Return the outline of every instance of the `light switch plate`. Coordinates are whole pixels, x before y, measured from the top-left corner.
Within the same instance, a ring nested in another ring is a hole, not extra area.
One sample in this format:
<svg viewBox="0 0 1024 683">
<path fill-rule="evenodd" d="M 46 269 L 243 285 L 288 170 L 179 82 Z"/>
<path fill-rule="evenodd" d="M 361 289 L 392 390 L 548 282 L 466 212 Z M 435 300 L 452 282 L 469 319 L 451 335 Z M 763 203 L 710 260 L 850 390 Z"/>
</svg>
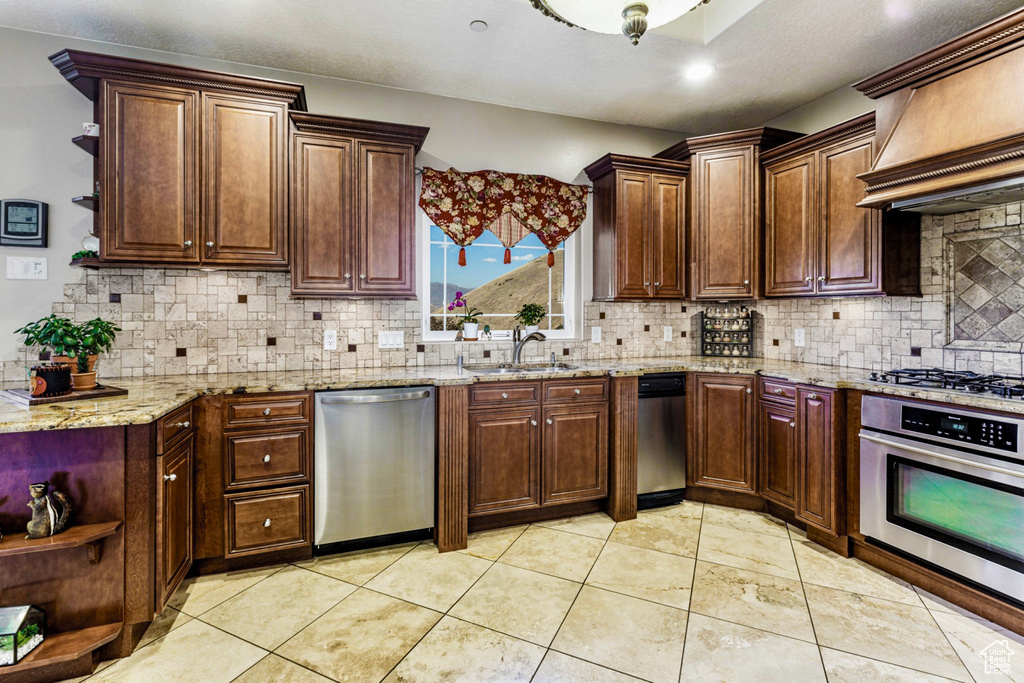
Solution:
<svg viewBox="0 0 1024 683">
<path fill-rule="evenodd" d="M 378 334 L 378 349 L 404 349 L 404 331 L 380 331 Z"/>
<path fill-rule="evenodd" d="M 663 341 L 669 342 L 673 340 L 673 326 L 663 326 Z"/>
<path fill-rule="evenodd" d="M 602 328 L 596 326 L 592 327 L 592 331 L 591 342 L 594 343 L 601 343 L 602 333 Z"/>
<path fill-rule="evenodd" d="M 47 257 L 36 257 L 38 256 L 27 257 L 7 256 L 6 261 L 6 278 L 10 280 L 47 280 Z"/>
<path fill-rule="evenodd" d="M 794 346 L 799 347 L 805 347 L 805 329 L 799 328 L 794 330 Z"/>
<path fill-rule="evenodd" d="M 329 351 L 337 350 L 338 346 L 338 334 L 337 330 L 324 330 L 323 349 Z"/>
</svg>

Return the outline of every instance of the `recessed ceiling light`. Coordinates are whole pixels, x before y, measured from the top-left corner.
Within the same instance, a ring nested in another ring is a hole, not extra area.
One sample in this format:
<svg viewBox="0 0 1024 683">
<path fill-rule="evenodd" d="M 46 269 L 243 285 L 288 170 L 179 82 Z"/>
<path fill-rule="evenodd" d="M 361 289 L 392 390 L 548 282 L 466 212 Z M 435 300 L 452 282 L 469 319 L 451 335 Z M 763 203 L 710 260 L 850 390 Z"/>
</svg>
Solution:
<svg viewBox="0 0 1024 683">
<path fill-rule="evenodd" d="M 686 69 L 685 74 L 686 78 L 690 80 L 702 80 L 707 78 L 713 74 L 716 70 L 715 66 L 709 63 L 698 63 L 692 65 Z"/>
<path fill-rule="evenodd" d="M 480 20 L 475 20 L 470 23 L 470 27 L 472 31 L 480 33 L 486 31 L 489 25 L 484 21 Z"/>
</svg>

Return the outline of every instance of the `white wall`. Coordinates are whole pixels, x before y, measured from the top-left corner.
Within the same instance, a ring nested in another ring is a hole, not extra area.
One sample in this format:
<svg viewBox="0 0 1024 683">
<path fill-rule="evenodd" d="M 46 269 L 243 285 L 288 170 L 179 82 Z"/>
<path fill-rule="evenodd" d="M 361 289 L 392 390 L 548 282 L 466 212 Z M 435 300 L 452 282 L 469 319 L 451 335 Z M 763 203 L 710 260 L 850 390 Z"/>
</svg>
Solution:
<svg viewBox="0 0 1024 683">
<path fill-rule="evenodd" d="M 50 203 L 50 246 L 46 250 L 1 248 L 0 255 L 43 255 L 48 258 L 49 280 L 19 281 L 0 279 L 0 361 L 17 359 L 21 339 L 12 333 L 15 328 L 49 313 L 52 302 L 63 300 L 63 285 L 78 281 L 81 273 L 66 264 L 92 226 L 92 213 L 69 202 L 71 197 L 92 192 L 92 158 L 69 141 L 81 131 L 81 123 L 93 119 L 92 103 L 65 81 L 46 58 L 65 47 L 304 83 L 310 112 L 314 112 L 429 126 L 431 130 L 416 163 L 444 168 L 450 165 L 463 170 L 493 168 L 504 171 L 546 174 L 564 181 L 587 182 L 582 168 L 608 151 L 648 156 L 683 139 L 678 133 L 618 125 L 418 93 L 341 80 L 114 45 L 0 28 L 0 198 L 35 198 Z M 589 298 L 590 220 L 583 227 L 584 296 Z"/>
<path fill-rule="evenodd" d="M 771 127 L 810 134 L 875 110 L 875 101 L 862 94 L 851 87 L 844 87 L 797 108 L 764 124 Z"/>
</svg>

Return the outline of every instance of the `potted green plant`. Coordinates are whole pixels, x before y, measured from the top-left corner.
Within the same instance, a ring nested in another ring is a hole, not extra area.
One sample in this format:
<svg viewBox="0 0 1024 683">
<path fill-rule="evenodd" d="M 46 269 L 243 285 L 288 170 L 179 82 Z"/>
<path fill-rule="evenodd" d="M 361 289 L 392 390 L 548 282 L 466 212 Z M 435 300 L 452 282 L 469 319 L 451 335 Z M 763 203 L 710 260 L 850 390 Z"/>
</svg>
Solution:
<svg viewBox="0 0 1024 683">
<path fill-rule="evenodd" d="M 544 318 L 546 314 L 546 310 L 542 305 L 535 303 L 527 303 L 523 305 L 515 316 L 515 319 L 521 322 L 525 327 L 527 334 L 539 331 L 539 324 Z"/>
<path fill-rule="evenodd" d="M 78 342 L 78 327 L 69 319 L 52 314 L 37 321 L 29 323 L 14 332 L 25 335 L 24 344 L 29 347 L 39 346 L 50 350 L 50 361 L 70 363 Z"/>
<path fill-rule="evenodd" d="M 483 312 L 470 306 L 461 292 L 456 292 L 456 297 L 448 306 L 448 311 L 454 311 L 460 308 L 466 309 L 460 312 L 456 319 L 461 321 L 463 328 L 463 339 L 469 341 L 476 341 L 478 338 L 478 321 L 477 317 Z"/>
<path fill-rule="evenodd" d="M 122 330 L 110 322 L 95 318 L 77 326 L 76 333 L 75 355 L 78 372 L 72 375 L 73 384 L 75 389 L 82 390 L 94 388 L 96 383 L 95 363 L 99 353 L 109 351 L 116 337 L 116 333 Z"/>
</svg>

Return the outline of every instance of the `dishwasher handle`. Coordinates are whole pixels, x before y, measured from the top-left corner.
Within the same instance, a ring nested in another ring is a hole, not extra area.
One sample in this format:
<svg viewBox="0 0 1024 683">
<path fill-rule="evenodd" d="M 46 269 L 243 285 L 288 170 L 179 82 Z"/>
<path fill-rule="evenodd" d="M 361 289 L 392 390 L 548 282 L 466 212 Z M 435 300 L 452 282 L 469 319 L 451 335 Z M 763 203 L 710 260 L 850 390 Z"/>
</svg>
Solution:
<svg viewBox="0 0 1024 683">
<path fill-rule="evenodd" d="M 344 396 L 345 395 L 324 396 L 319 398 L 320 403 L 324 405 L 357 404 L 366 404 L 392 402 L 416 400 L 426 399 L 431 395 L 429 390 L 389 394 L 367 394 Z"/>
</svg>

